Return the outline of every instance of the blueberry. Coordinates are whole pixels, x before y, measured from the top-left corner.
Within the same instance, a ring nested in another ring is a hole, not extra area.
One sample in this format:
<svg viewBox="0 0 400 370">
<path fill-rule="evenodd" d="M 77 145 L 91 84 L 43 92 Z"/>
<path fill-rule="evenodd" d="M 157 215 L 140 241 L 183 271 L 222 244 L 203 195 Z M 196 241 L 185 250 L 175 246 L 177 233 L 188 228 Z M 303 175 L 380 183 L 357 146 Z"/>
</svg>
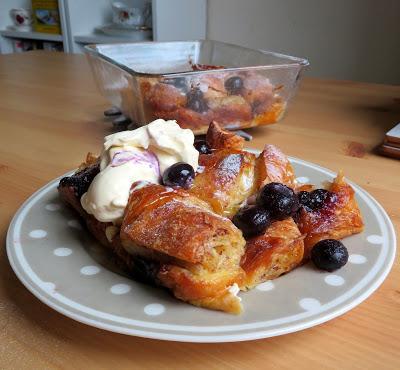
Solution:
<svg viewBox="0 0 400 370">
<path fill-rule="evenodd" d="M 245 237 L 249 237 L 258 235 L 263 234 L 272 221 L 269 212 L 263 208 L 258 206 L 248 206 L 240 209 L 238 213 L 234 216 L 232 220 L 235 225 L 240 229 Z"/>
<path fill-rule="evenodd" d="M 72 187 L 74 190 L 75 196 L 80 199 L 81 197 L 88 189 L 95 176 L 100 172 L 100 167 L 98 163 L 88 166 L 80 171 L 70 176 L 61 179 L 59 185 L 60 188 L 65 187 Z"/>
<path fill-rule="evenodd" d="M 185 188 L 189 188 L 195 177 L 195 172 L 193 168 L 190 164 L 182 162 L 177 162 L 165 170 L 163 174 L 163 184 L 167 186 L 179 186 Z"/>
<path fill-rule="evenodd" d="M 199 99 L 203 99 L 204 94 L 203 93 L 199 88 L 194 88 L 187 94 L 188 96 L 188 98 Z"/>
<path fill-rule="evenodd" d="M 310 199 L 310 193 L 306 191 L 301 191 L 297 194 L 299 202 L 299 203 L 304 206 L 305 206 L 309 203 Z"/>
<path fill-rule="evenodd" d="M 160 262 L 148 260 L 137 255 L 133 256 L 133 264 L 128 271 L 132 277 L 142 282 L 151 284 L 157 282 L 157 275 L 160 269 Z"/>
<path fill-rule="evenodd" d="M 268 210 L 272 217 L 277 220 L 281 220 L 286 218 L 294 214 L 299 208 L 299 202 L 296 195 L 292 189 L 280 183 L 269 183 L 262 188 L 257 198 L 257 204 L 264 208 Z"/>
<path fill-rule="evenodd" d="M 204 98 L 203 94 L 201 90 L 196 88 L 196 89 L 191 90 L 187 95 L 187 106 L 188 108 L 197 112 L 202 113 L 208 110 L 208 106 Z"/>
<path fill-rule="evenodd" d="M 197 140 L 194 142 L 194 146 L 199 153 L 202 154 L 210 154 L 211 152 L 211 150 L 207 144 L 205 140 Z"/>
<path fill-rule="evenodd" d="M 331 200 L 334 199 L 334 194 L 324 189 L 317 189 L 309 193 L 307 192 L 299 192 L 298 196 L 299 200 L 300 203 L 309 210 L 311 211 L 315 211 L 321 209 L 327 200 Z"/>
<path fill-rule="evenodd" d="M 336 270 L 342 267 L 347 263 L 348 259 L 348 253 L 347 249 L 340 241 L 332 239 L 326 239 L 322 240 L 315 244 L 311 252 L 311 258 L 316 267 L 331 272 Z"/>
<path fill-rule="evenodd" d="M 233 76 L 226 80 L 224 86 L 225 84 L 225 88 L 230 95 L 238 95 L 243 87 L 243 79 L 238 76 Z"/>
</svg>

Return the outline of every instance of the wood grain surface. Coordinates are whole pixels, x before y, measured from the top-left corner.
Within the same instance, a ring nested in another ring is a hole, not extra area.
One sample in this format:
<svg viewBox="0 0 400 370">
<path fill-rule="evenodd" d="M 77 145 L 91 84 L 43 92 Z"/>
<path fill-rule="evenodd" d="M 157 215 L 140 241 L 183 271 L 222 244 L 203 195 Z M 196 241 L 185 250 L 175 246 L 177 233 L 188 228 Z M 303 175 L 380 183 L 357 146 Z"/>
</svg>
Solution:
<svg viewBox="0 0 400 370">
<path fill-rule="evenodd" d="M 44 305 L 24 288 L 10 268 L 5 251 L 5 237 L 10 220 L 23 201 L 34 191 L 56 177 L 76 167 L 88 151 L 98 152 L 104 136 L 111 132 L 111 125 L 101 114 L 109 105 L 98 92 L 85 58 L 61 53 L 34 52 L 0 57 L 0 229 L 3 247 L 0 254 L 0 369 L 263 369 L 313 368 L 318 369 L 400 369 L 400 269 L 398 256 L 390 274 L 380 288 L 367 300 L 343 316 L 313 328 L 292 334 L 268 339 L 247 342 L 219 344 L 192 344 L 144 339 L 111 333 L 81 324 L 63 316 Z M 248 146 L 261 149 L 264 143 L 272 143 L 281 147 L 287 154 L 311 161 L 334 170 L 343 169 L 349 178 L 370 192 L 384 207 L 395 224 L 397 235 L 400 227 L 400 161 L 376 155 L 375 149 L 381 142 L 385 133 L 400 120 L 400 87 L 340 81 L 318 80 L 305 78 L 286 118 L 280 124 L 248 130 L 255 137 Z"/>
</svg>

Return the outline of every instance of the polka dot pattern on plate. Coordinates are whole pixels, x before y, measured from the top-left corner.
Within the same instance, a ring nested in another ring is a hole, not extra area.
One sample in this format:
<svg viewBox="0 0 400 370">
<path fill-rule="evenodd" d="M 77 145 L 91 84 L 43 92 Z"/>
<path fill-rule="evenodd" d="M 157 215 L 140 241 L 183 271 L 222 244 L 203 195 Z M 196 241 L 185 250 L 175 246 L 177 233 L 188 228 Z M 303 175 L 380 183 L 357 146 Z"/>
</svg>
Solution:
<svg viewBox="0 0 400 370">
<path fill-rule="evenodd" d="M 268 281 L 265 282 L 260 284 L 256 286 L 256 289 L 260 291 L 269 291 L 273 289 L 275 287 L 273 283 L 274 282 Z"/>
<path fill-rule="evenodd" d="M 160 315 L 165 312 L 165 306 L 161 304 L 155 303 L 151 304 L 149 304 L 144 307 L 144 310 L 145 314 L 152 316 L 155 316 Z"/>
<path fill-rule="evenodd" d="M 335 286 L 342 286 L 345 282 L 345 281 L 341 276 L 333 274 L 329 274 L 331 275 L 326 276 L 324 280 L 328 285 Z"/>
<path fill-rule="evenodd" d="M 351 254 L 349 257 L 348 261 L 353 264 L 364 264 L 367 260 L 367 258 L 365 256 L 357 254 Z"/>
<path fill-rule="evenodd" d="M 43 238 L 47 236 L 47 232 L 44 230 L 40 229 L 36 229 L 29 232 L 29 236 L 32 238 L 37 239 Z"/>
<path fill-rule="evenodd" d="M 297 183 L 301 183 L 302 184 L 310 182 L 310 179 L 307 177 L 297 177 L 296 180 Z"/>
<path fill-rule="evenodd" d="M 72 227 L 73 228 L 81 230 L 82 228 L 82 227 L 78 220 L 74 219 L 67 221 L 68 226 Z"/>
<path fill-rule="evenodd" d="M 60 247 L 61 248 L 56 248 L 53 252 L 53 254 L 59 257 L 63 257 L 68 256 L 72 254 L 72 250 L 70 248 Z"/>
<path fill-rule="evenodd" d="M 299 301 L 299 303 L 300 307 L 307 311 L 315 311 L 319 309 L 320 309 L 321 305 L 319 301 L 317 299 L 311 298 L 304 298 Z"/>
<path fill-rule="evenodd" d="M 116 295 L 120 295 L 128 293 L 131 289 L 131 287 L 127 284 L 126 284 L 120 283 L 122 284 L 117 284 L 113 285 L 110 289 L 111 293 Z"/>
<path fill-rule="evenodd" d="M 367 237 L 367 241 L 372 244 L 382 244 L 383 242 L 383 238 L 382 236 L 373 234 L 374 235 L 370 235 Z"/>
<path fill-rule="evenodd" d="M 45 206 L 45 208 L 46 210 L 51 211 L 57 211 L 61 209 L 61 208 L 60 204 L 54 203 L 50 203 Z"/>
<path fill-rule="evenodd" d="M 83 275 L 89 276 L 94 275 L 100 272 L 100 268 L 96 266 L 90 265 L 86 266 L 85 266 L 80 269 L 80 273 Z"/>
</svg>

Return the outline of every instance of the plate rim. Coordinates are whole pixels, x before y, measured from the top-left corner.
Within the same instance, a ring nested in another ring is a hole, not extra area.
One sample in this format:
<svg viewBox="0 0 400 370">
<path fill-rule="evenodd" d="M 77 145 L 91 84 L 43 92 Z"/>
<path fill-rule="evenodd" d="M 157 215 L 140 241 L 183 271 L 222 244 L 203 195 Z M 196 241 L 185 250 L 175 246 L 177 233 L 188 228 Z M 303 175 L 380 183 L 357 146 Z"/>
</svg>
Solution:
<svg viewBox="0 0 400 370">
<path fill-rule="evenodd" d="M 14 272 L 23 285 L 39 300 L 56 311 L 78 322 L 101 329 L 122 334 L 154 339 L 187 342 L 207 343 L 236 342 L 260 339 L 282 335 L 306 329 L 324 323 L 344 314 L 360 304 L 376 291 L 386 278 L 391 270 L 394 262 L 397 248 L 396 235 L 393 223 L 385 210 L 376 199 L 361 187 L 346 178 L 349 184 L 368 197 L 383 215 L 389 238 L 389 249 L 386 258 L 387 264 L 383 266 L 380 274 L 374 276 L 365 289 L 349 302 L 332 311 L 315 318 L 309 318 L 305 322 L 293 323 L 281 328 L 253 331 L 236 334 L 212 335 L 189 335 L 172 333 L 167 331 L 163 332 L 158 331 L 154 332 L 150 330 L 146 331 L 130 327 L 126 328 L 94 320 L 78 314 L 59 305 L 46 297 L 42 288 L 27 279 L 28 275 L 24 275 L 24 271 L 20 271 L 12 253 L 14 248 L 14 242 L 12 238 L 13 231 L 23 209 L 41 193 L 48 188 L 50 188 L 63 177 L 69 175 L 75 171 L 69 172 L 52 180 L 44 185 L 25 200 L 14 215 L 7 231 L 6 242 L 7 257 Z M 294 157 L 288 156 L 290 161 L 316 169 L 330 176 L 335 176 L 336 173 L 317 164 Z M 254 149 L 245 149 L 258 155 L 261 151 Z"/>
</svg>

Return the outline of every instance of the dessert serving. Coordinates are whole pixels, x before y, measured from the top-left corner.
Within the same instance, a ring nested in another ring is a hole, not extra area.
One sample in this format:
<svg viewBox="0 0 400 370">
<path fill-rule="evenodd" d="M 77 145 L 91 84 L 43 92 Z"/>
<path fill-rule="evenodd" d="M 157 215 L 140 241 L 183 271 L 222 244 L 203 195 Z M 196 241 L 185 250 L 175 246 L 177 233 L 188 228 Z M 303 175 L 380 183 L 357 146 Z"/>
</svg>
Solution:
<svg viewBox="0 0 400 370">
<path fill-rule="evenodd" d="M 61 179 L 58 189 L 62 199 L 76 210 L 85 222 L 88 229 L 101 244 L 113 252 L 120 267 L 134 279 L 167 288 L 176 298 L 197 306 L 238 314 L 243 310 L 239 292 L 251 289 L 261 283 L 275 278 L 296 268 L 311 258 L 318 267 L 331 272 L 347 263 L 348 254 L 340 239 L 363 230 L 363 222 L 351 186 L 347 184 L 341 174 L 325 189 L 316 189 L 311 185 L 297 184 L 292 166 L 284 154 L 273 145 L 266 145 L 259 157 L 243 149 L 244 140 L 230 132 L 223 130 L 217 122 L 210 123 L 205 141 L 194 142 L 193 131 L 179 127 L 176 122 L 159 119 L 136 130 L 120 132 L 106 137 L 100 158 L 90 155 L 74 175 Z"/>
<path fill-rule="evenodd" d="M 205 134 L 210 123 L 215 119 L 223 128 L 236 129 L 274 123 L 281 119 L 297 89 L 303 70 L 308 64 L 308 60 L 270 52 L 251 49 L 215 41 L 196 41 L 162 42 L 100 45 L 87 45 L 85 49 L 99 86 L 107 99 L 135 124 L 139 125 L 160 118 L 167 120 L 175 120 L 183 128 L 189 128 L 196 134 Z"/>
<path fill-rule="evenodd" d="M 222 126 L 226 128 L 242 128 L 273 123 L 279 120 L 285 109 L 286 103 L 279 94 L 279 90 L 284 86 L 273 86 L 269 79 L 262 74 L 249 71 L 228 72 L 221 70 L 216 72 L 223 67 L 206 66 L 209 68 L 200 70 L 215 70 L 210 74 L 206 74 L 190 76 L 151 78 L 140 79 L 140 86 L 143 96 L 144 106 L 150 117 L 154 118 L 159 117 L 170 120 L 175 120 L 184 128 L 190 128 L 196 133 L 206 133 L 209 123 L 215 120 Z"/>
</svg>

